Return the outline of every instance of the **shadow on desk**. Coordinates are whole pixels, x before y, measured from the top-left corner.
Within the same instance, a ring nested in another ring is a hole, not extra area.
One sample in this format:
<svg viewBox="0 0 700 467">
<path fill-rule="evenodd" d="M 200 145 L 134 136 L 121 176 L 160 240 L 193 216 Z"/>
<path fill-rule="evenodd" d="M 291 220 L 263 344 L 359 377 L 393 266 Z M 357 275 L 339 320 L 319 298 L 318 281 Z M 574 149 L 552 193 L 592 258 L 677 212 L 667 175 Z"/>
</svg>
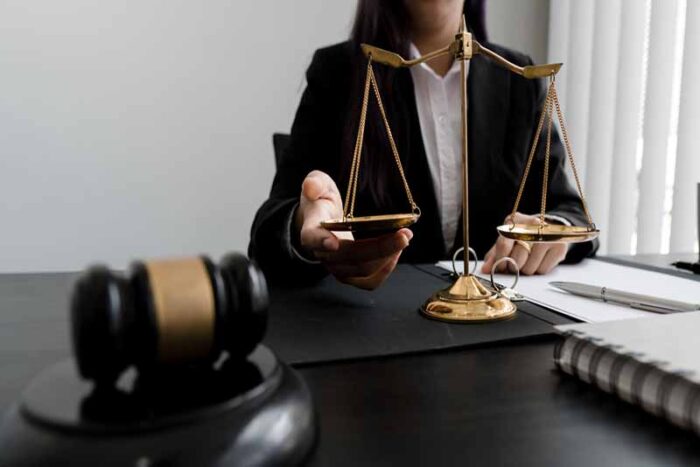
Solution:
<svg viewBox="0 0 700 467">
<path fill-rule="evenodd" d="M 456 324 L 430 320 L 419 314 L 419 308 L 432 293 L 449 285 L 449 278 L 438 268 L 431 265 L 419 266 L 400 264 L 379 290 L 367 291 L 341 284 L 330 276 L 315 286 L 303 288 L 271 288 L 271 303 L 266 341 L 285 361 L 295 364 L 313 364 L 426 352 L 545 335 L 553 332 L 552 323 L 568 323 L 572 322 L 531 303 L 519 302 L 515 318 L 494 323 Z"/>
</svg>

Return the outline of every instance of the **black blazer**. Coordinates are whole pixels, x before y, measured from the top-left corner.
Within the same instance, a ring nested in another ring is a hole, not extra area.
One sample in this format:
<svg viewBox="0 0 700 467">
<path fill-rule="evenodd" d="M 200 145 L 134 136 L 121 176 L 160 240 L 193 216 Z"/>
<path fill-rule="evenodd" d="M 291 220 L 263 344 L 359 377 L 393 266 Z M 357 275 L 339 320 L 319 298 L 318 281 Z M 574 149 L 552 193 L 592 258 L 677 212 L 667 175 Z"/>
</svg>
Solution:
<svg viewBox="0 0 700 467">
<path fill-rule="evenodd" d="M 317 50 L 306 75 L 307 83 L 292 127 L 290 143 L 279 164 L 269 197 L 258 211 L 252 226 L 249 255 L 257 261 L 270 280 L 319 277 L 325 274 L 321 265 L 307 265 L 289 253 L 286 234 L 290 214 L 298 202 L 302 181 L 312 169 L 322 170 L 334 178 L 343 196 L 346 188 L 342 179 L 341 154 L 347 115 L 355 108 L 348 100 L 356 53 L 349 42 Z M 470 243 L 482 259 L 497 237 L 496 229 L 512 209 L 544 100 L 544 82 L 519 77 L 477 54 L 471 61 L 468 78 L 470 205 Z M 396 72 L 390 96 L 381 89 L 404 169 L 415 200 L 423 212 L 420 219 L 412 228 L 414 237 L 400 259 L 407 262 L 433 262 L 446 258 L 463 243 L 461 230 L 457 233 L 455 245 L 449 252 L 445 250 L 438 208 L 421 133 L 410 70 L 401 69 Z M 553 134 L 547 212 L 565 218 L 578 225 L 586 225 L 580 202 L 564 171 L 565 153 L 558 134 Z M 518 211 L 530 214 L 539 213 L 546 131 L 543 132 L 536 157 Z M 566 262 L 576 262 L 596 251 L 597 242 L 572 245 L 567 256 Z M 516 64 L 525 65 L 533 63 L 527 56 L 492 44 L 485 45 Z M 390 185 L 390 198 L 405 202 L 405 193 L 399 182 Z M 381 210 L 359 192 L 357 206 L 365 206 L 366 212 L 380 213 Z"/>
</svg>

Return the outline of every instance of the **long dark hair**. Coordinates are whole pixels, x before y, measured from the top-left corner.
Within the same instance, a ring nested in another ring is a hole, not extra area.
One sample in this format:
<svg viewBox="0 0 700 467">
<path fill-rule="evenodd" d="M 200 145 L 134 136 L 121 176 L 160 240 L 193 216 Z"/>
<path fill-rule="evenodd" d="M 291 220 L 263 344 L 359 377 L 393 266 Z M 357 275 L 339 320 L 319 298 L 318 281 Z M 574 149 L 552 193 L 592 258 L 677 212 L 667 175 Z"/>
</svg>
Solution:
<svg viewBox="0 0 700 467">
<path fill-rule="evenodd" d="M 353 76 L 349 99 L 350 109 L 345 127 L 343 142 L 343 187 L 347 182 L 357 130 L 357 125 L 366 73 L 366 58 L 361 54 L 360 44 L 367 43 L 408 57 L 410 41 L 409 14 L 404 4 L 404 0 L 358 0 L 356 13 L 350 39 L 356 62 L 353 67 Z M 374 100 L 370 98 L 364 141 L 363 158 L 358 190 L 366 192 L 369 196 L 373 205 L 387 209 L 394 209 L 392 201 L 401 201 L 389 199 L 388 186 L 396 171 L 385 129 Z M 485 25 L 485 0 L 465 0 L 463 9 L 469 29 L 477 41 L 485 41 L 487 37 Z M 375 66 L 374 71 L 391 124 L 395 119 L 392 111 L 396 108 L 388 97 L 392 95 L 396 76 L 398 71 L 384 66 Z M 401 135 L 401 129 L 392 124 L 392 131 L 396 137 Z M 377 157 L 367 156 L 368 149 L 378 153 Z"/>
</svg>

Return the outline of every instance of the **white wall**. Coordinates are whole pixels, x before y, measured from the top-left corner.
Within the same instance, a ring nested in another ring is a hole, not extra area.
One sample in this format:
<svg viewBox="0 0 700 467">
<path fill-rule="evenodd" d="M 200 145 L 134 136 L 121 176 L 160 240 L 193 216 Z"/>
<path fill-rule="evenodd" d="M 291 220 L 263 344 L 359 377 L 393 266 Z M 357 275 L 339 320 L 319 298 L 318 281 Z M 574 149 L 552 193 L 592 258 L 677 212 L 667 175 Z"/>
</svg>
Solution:
<svg viewBox="0 0 700 467">
<path fill-rule="evenodd" d="M 487 28 L 491 41 L 531 55 L 535 63 L 546 63 L 547 55 L 549 19 L 549 0 L 487 0 Z"/>
<path fill-rule="evenodd" d="M 289 129 L 304 84 L 303 75 L 314 49 L 346 38 L 356 2 L 349 0 L 308 0 L 267 2 L 251 0 L 209 0 L 202 2 L 179 0 L 128 0 L 102 3 L 90 0 L 3 0 L 0 4 L 0 271 L 76 270 L 97 259 L 121 268 L 135 257 L 208 253 L 216 257 L 229 250 L 246 250 L 253 214 L 268 193 L 274 170 L 271 133 Z M 539 31 L 546 26 L 546 5 L 539 14 L 524 14 L 521 1 L 490 0 L 488 21 L 493 40 L 543 58 L 547 53 Z M 527 0 L 534 8 L 548 0 Z"/>
<path fill-rule="evenodd" d="M 91 0 L 3 0 L 0 4 L 0 271 L 80 269 L 97 258 L 118 267 L 145 255 L 179 255 L 206 252 L 217 257 L 230 249 L 245 250 L 254 212 L 266 196 L 274 169 L 271 134 L 289 128 L 304 82 L 302 77 L 316 47 L 346 39 L 355 2 L 344 0 L 263 1 L 243 0 L 140 0 L 99 2 Z"/>
</svg>

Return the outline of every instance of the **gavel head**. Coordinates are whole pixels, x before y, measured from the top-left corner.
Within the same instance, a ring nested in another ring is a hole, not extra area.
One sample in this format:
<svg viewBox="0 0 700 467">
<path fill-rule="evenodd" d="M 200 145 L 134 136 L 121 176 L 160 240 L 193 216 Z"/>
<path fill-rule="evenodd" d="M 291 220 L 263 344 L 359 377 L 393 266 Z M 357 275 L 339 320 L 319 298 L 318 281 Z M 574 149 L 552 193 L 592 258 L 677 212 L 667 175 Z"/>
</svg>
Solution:
<svg viewBox="0 0 700 467">
<path fill-rule="evenodd" d="M 79 371 L 82 377 L 100 384 L 112 384 L 127 367 L 134 365 L 139 371 L 195 365 L 212 365 L 225 352 L 232 358 L 245 358 L 263 338 L 266 326 L 268 299 L 266 283 L 261 271 L 243 255 L 233 253 L 225 256 L 217 266 L 206 257 L 135 262 L 127 275 L 113 273 L 104 266 L 92 266 L 81 276 L 74 288 L 71 306 L 72 343 Z"/>
</svg>

